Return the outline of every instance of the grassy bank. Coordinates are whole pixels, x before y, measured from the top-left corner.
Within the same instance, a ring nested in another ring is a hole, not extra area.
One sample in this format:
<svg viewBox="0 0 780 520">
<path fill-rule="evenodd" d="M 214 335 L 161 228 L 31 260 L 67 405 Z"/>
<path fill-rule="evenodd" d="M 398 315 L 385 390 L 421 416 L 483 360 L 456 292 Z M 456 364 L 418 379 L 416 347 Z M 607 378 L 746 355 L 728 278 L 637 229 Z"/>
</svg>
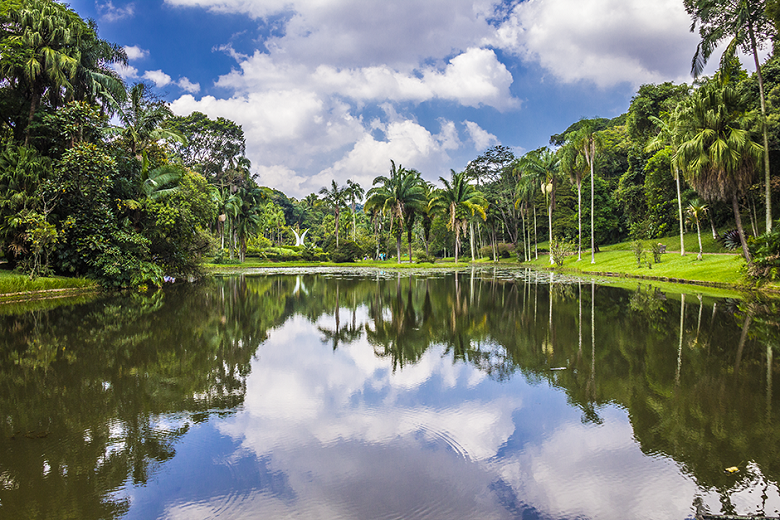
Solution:
<svg viewBox="0 0 780 520">
<path fill-rule="evenodd" d="M 30 280 L 29 276 L 11 271 L 0 270 L 0 299 L 6 299 L 18 296 L 22 293 L 27 294 L 32 293 L 53 292 L 73 290 L 83 290 L 98 289 L 98 284 L 94 281 L 82 278 L 75 278 L 55 276 L 51 277 L 39 277 L 34 280 Z"/>
<path fill-rule="evenodd" d="M 247 258 L 245 262 L 241 264 L 213 264 L 209 263 L 205 264 L 207 270 L 213 272 L 218 272 L 239 270 L 255 268 L 311 267 L 363 267 L 393 269 L 444 268 L 442 269 L 463 268 L 468 267 L 468 261 L 461 261 L 457 264 L 451 259 L 446 259 L 438 260 L 434 263 L 409 263 L 408 260 L 399 264 L 396 259 L 380 261 L 374 260 L 365 260 L 348 263 L 320 262 L 292 261 L 278 262 L 266 261 L 255 258 Z"/>
</svg>

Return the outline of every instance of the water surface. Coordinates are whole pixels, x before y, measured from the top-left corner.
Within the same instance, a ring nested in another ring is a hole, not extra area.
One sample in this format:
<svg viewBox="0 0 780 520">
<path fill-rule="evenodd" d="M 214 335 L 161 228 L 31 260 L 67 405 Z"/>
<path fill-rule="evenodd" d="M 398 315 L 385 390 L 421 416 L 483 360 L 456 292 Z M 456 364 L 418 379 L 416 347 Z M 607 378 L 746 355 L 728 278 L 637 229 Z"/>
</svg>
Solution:
<svg viewBox="0 0 780 520">
<path fill-rule="evenodd" d="M 780 427 L 773 383 L 779 337 L 777 304 L 711 298 L 700 294 L 667 294 L 643 283 L 630 290 L 523 270 L 482 269 L 457 272 L 291 271 L 218 278 L 202 284 L 170 287 L 150 295 L 126 295 L 37 310 L 0 306 L 0 408 L 4 417 L 0 440 L 0 518 L 242 519 L 247 518 L 403 518 L 690 519 L 698 507 L 711 512 L 779 515 Z"/>
</svg>

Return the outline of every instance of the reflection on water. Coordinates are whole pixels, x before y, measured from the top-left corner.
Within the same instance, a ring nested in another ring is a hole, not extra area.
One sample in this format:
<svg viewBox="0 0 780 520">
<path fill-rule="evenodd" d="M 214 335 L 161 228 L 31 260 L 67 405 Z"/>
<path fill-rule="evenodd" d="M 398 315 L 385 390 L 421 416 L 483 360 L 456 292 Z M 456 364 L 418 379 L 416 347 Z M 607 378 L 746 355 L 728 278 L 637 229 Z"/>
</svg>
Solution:
<svg viewBox="0 0 780 520">
<path fill-rule="evenodd" d="M 0 308 L 0 408 L 4 415 L 0 441 L 0 517 L 6 518 L 552 518 L 690 518 L 698 507 L 712 512 L 777 515 L 780 506 L 780 427 L 773 384 L 780 331 L 777 302 L 739 302 L 694 294 L 672 295 L 643 284 L 632 291 L 530 271 L 485 269 L 443 273 L 324 270 L 318 273 L 292 271 L 216 279 L 202 285 L 176 287 L 147 296 L 132 295 L 37 309 Z"/>
</svg>

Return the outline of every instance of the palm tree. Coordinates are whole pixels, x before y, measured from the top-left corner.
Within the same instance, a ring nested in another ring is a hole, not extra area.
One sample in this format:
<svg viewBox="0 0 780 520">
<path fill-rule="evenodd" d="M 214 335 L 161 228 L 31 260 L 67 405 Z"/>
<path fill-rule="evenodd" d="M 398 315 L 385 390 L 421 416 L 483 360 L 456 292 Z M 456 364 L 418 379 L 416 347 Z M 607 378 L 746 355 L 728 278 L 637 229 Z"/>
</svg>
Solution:
<svg viewBox="0 0 780 520">
<path fill-rule="evenodd" d="M 365 192 L 359 183 L 353 182 L 350 178 L 347 181 L 347 194 L 350 200 L 353 219 L 353 233 L 352 240 L 356 241 L 356 202 L 363 199 Z"/>
<path fill-rule="evenodd" d="M 432 208 L 446 219 L 448 228 L 456 233 L 455 248 L 455 262 L 458 263 L 458 257 L 461 231 L 466 232 L 469 217 L 478 214 L 484 221 L 486 217 L 485 209 L 488 204 L 481 193 L 472 185 L 468 181 L 468 177 L 465 171 L 457 173 L 451 169 L 451 182 L 440 176 L 439 180 L 444 184 L 444 188 L 436 191 L 433 196 L 430 204 Z"/>
<path fill-rule="evenodd" d="M 0 65 L 3 75 L 11 80 L 12 84 L 25 91 L 30 104 L 27 125 L 25 131 L 25 145 L 29 144 L 31 124 L 42 99 L 46 96 L 55 106 L 63 100 L 63 92 L 73 90 L 71 82 L 74 78 L 79 67 L 78 46 L 88 27 L 77 17 L 72 16 L 68 9 L 60 4 L 49 0 L 27 0 L 20 8 L 9 10 L 10 28 L 9 46 L 4 46 Z M 9 52 L 12 48 L 17 52 Z"/>
<path fill-rule="evenodd" d="M 578 201 L 578 257 L 577 261 L 581 261 L 582 239 L 582 228 L 581 217 L 582 211 L 581 207 L 582 191 L 582 180 L 587 167 L 584 156 L 574 145 L 570 140 L 559 149 L 558 153 L 560 157 L 560 168 L 569 175 L 570 181 L 577 187 Z"/>
<path fill-rule="evenodd" d="M 689 183 L 705 200 L 731 200 L 738 232 L 746 261 L 750 262 L 751 258 L 747 247 L 739 209 L 739 198 L 748 188 L 752 180 L 756 166 L 760 161 L 764 148 L 752 139 L 747 129 L 741 128 L 745 107 L 745 100 L 732 85 L 724 81 L 721 76 L 715 78 L 695 92 L 683 108 L 680 117 L 683 139 L 678 149 L 677 156 Z"/>
<path fill-rule="evenodd" d="M 734 0 L 726 1 L 704 0 L 684 0 L 686 10 L 693 20 L 691 32 L 695 31 L 698 22 L 701 39 L 692 61 L 692 72 L 697 78 L 720 42 L 727 38 L 731 38 L 721 58 L 721 70 L 726 69 L 734 59 L 737 49 L 741 48 L 743 52 L 752 54 L 758 79 L 763 133 L 763 158 L 765 174 L 766 232 L 771 231 L 772 227 L 770 168 L 766 107 L 763 77 L 759 61 L 758 52 L 762 45 L 774 32 L 774 27 L 766 12 L 766 0 Z"/>
<path fill-rule="evenodd" d="M 591 183 L 591 255 L 592 253 L 591 263 L 595 264 L 595 225 L 594 212 L 595 208 L 594 204 L 595 196 L 595 169 L 596 153 L 601 144 L 601 140 L 599 135 L 596 130 L 595 123 L 591 120 L 586 120 L 572 139 L 577 147 L 581 150 L 590 169 Z"/>
<path fill-rule="evenodd" d="M 708 208 L 706 204 L 704 204 L 697 200 L 693 200 L 688 206 L 686 210 L 690 221 L 695 222 L 697 228 L 697 232 L 699 247 L 699 253 L 697 259 L 702 261 L 702 255 L 703 251 L 701 238 L 700 223 L 701 218 L 708 212 Z"/>
<path fill-rule="evenodd" d="M 538 259 L 538 248 L 537 229 L 536 206 L 535 201 L 542 187 L 544 176 L 537 170 L 529 169 L 530 158 L 527 154 L 518 160 L 516 171 L 520 174 L 520 179 L 516 187 L 516 195 L 515 207 L 519 207 L 519 205 L 524 203 L 531 206 L 533 210 L 534 252 L 535 259 Z M 530 239 L 530 230 L 529 232 L 529 241 Z"/>
<path fill-rule="evenodd" d="M 335 180 L 332 180 L 331 189 L 323 187 L 318 194 L 323 195 L 323 202 L 333 210 L 335 215 L 336 241 L 336 247 L 339 248 L 339 239 L 340 217 L 341 209 L 346 206 L 347 194 L 347 187 L 339 187 Z"/>
<path fill-rule="evenodd" d="M 373 186 L 367 193 L 366 207 L 368 212 L 373 207 L 381 208 L 381 211 L 389 216 L 391 229 L 394 221 L 398 221 L 398 227 L 395 232 L 396 240 L 398 263 L 401 263 L 401 240 L 405 222 L 414 212 L 421 211 L 425 208 L 426 202 L 424 190 L 421 179 L 418 172 L 404 169 L 400 164 L 397 169 L 395 163 L 391 159 L 390 177 L 379 176 L 374 179 Z M 411 243 L 410 245 L 410 263 L 411 261 Z"/>
<path fill-rule="evenodd" d="M 554 264 L 552 249 L 553 238 L 552 235 L 552 214 L 555 204 L 555 189 L 559 180 L 560 174 L 560 161 L 556 154 L 546 147 L 529 153 L 523 157 L 528 159 L 525 162 L 524 171 L 533 178 L 542 180 L 541 185 L 548 207 L 548 225 L 550 250 L 549 257 L 551 265 Z"/>
<path fill-rule="evenodd" d="M 681 138 L 679 121 L 680 115 L 680 105 L 678 105 L 673 112 L 664 114 L 662 119 L 654 116 L 650 116 L 650 120 L 659 128 L 659 132 L 649 141 L 646 147 L 646 151 L 656 151 L 666 147 L 671 151 L 672 155 L 671 164 L 672 174 L 676 184 L 677 193 L 681 256 L 685 256 L 682 200 L 681 195 L 679 158 L 677 153 Z"/>
<path fill-rule="evenodd" d="M 151 144 L 163 139 L 167 139 L 186 144 L 186 139 L 182 133 L 172 128 L 164 128 L 161 123 L 174 115 L 168 106 L 163 102 L 151 100 L 147 85 L 137 82 L 128 92 L 129 96 L 126 103 L 117 107 L 118 115 L 123 127 L 114 129 L 114 133 L 122 135 L 126 142 L 132 155 L 140 156 Z"/>
</svg>

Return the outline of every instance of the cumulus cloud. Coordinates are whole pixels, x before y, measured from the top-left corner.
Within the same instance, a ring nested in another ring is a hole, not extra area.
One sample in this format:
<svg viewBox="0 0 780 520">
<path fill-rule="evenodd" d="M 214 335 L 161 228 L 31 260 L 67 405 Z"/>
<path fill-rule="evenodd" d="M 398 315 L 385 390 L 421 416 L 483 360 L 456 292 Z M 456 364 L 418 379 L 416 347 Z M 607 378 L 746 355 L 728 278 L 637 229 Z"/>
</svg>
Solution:
<svg viewBox="0 0 780 520">
<path fill-rule="evenodd" d="M 125 65 L 120 63 L 114 63 L 110 65 L 117 73 L 122 79 L 134 79 L 138 78 L 138 69 L 129 65 Z"/>
<path fill-rule="evenodd" d="M 123 48 L 127 55 L 129 60 L 136 60 L 145 58 L 149 56 L 149 51 L 141 48 L 137 46 L 124 46 Z"/>
<path fill-rule="evenodd" d="M 496 136 L 488 132 L 482 128 L 476 123 L 466 120 L 463 123 L 470 138 L 473 143 L 476 150 L 481 151 L 487 149 L 488 147 L 501 143 Z"/>
<path fill-rule="evenodd" d="M 638 84 L 672 80 L 689 81 L 690 61 L 699 38 L 689 31 L 690 20 L 680 0 L 581 0 L 577 2 L 566 0 L 529 0 L 517 4 L 489 41 L 493 45 L 514 53 L 527 60 L 537 62 L 562 82 L 591 81 L 603 88 L 624 82 Z"/>
<path fill-rule="evenodd" d="M 108 2 L 101 3 L 96 0 L 96 8 L 99 15 L 100 21 L 107 22 L 114 22 L 134 16 L 135 4 L 133 3 L 128 3 L 123 7 L 115 6 L 111 0 L 106 1 Z"/>
<path fill-rule="evenodd" d="M 199 92 L 201 87 L 199 83 L 194 83 L 190 81 L 187 77 L 181 77 L 176 83 L 179 87 L 185 91 L 193 94 Z"/>
<path fill-rule="evenodd" d="M 172 82 L 172 78 L 161 70 L 154 70 L 150 71 L 146 71 L 141 77 L 150 81 L 151 81 L 159 88 L 166 86 Z"/>
</svg>

